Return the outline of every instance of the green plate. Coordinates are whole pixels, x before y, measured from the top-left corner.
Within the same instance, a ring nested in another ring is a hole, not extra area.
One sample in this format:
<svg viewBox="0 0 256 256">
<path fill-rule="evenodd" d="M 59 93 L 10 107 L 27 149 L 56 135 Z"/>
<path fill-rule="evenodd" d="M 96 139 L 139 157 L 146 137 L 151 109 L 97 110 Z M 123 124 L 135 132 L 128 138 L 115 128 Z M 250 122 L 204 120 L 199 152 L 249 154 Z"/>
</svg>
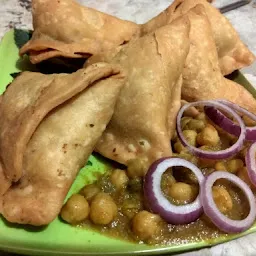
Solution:
<svg viewBox="0 0 256 256">
<path fill-rule="evenodd" d="M 217 239 L 191 243 L 174 246 L 170 246 L 158 247 L 131 243 L 107 237 L 87 229 L 76 228 L 62 222 L 57 218 L 51 224 L 46 227 L 41 229 L 25 226 L 9 224 L 0 218 L 0 249 L 13 252 L 34 255 L 106 255 L 110 254 L 115 255 L 131 254 L 149 255 L 167 253 L 182 252 L 188 250 L 193 250 L 225 242 L 245 235 L 256 231 L 256 225 L 247 231 L 238 235 L 224 236 Z M 18 50 L 14 41 L 14 31 L 10 30 L 4 37 L 0 45 L 0 95 L 4 91 L 8 83 L 12 81 L 11 73 L 18 72 L 24 67 L 24 61 L 19 60 Z M 87 183 L 94 179 L 93 172 L 103 172 L 111 166 L 102 158 L 92 154 L 86 167 L 81 170 L 77 178 L 70 191 L 68 196 L 77 191 Z M 241 73 L 234 72 L 232 79 L 242 84 L 255 96 L 256 92 L 250 83 L 245 79 Z M 26 65 L 24 69 L 31 69 L 33 66 Z"/>
</svg>

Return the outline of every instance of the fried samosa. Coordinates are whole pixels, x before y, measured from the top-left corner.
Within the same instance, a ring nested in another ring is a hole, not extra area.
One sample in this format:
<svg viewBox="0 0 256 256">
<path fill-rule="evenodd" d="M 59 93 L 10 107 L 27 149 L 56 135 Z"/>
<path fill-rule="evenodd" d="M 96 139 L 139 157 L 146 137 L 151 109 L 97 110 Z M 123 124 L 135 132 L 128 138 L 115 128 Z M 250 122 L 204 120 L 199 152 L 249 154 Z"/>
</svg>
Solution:
<svg viewBox="0 0 256 256">
<path fill-rule="evenodd" d="M 169 23 L 178 17 L 187 13 L 190 9 L 194 7 L 198 4 L 202 4 L 205 8 L 206 13 L 210 22 L 213 33 L 214 40 L 218 51 L 219 64 L 221 68 L 222 74 L 225 75 L 232 73 L 233 71 L 249 65 L 255 60 L 255 56 L 253 54 L 244 44 L 240 39 L 239 36 L 235 30 L 232 25 L 225 16 L 220 13 L 216 8 L 204 0 L 175 0 L 166 10 L 161 13 L 156 17 L 152 19 L 142 26 L 142 34 L 147 34 L 164 25 Z M 208 39 L 204 38 L 203 42 Z"/>
<path fill-rule="evenodd" d="M 182 98 L 188 101 L 219 99 L 226 99 L 246 108 L 256 114 L 256 101 L 250 93 L 242 86 L 223 77 L 218 62 L 218 57 L 216 47 L 212 33 L 210 23 L 205 12 L 205 9 L 203 5 L 198 5 L 187 13 L 191 24 L 190 35 L 189 34 L 190 42 L 190 48 L 183 73 Z"/>
<path fill-rule="evenodd" d="M 118 162 L 127 165 L 128 160 L 137 159 L 143 159 L 146 165 L 163 156 L 168 156 L 172 155 L 170 141 L 175 128 L 175 118 L 180 106 L 180 88 L 182 83 L 181 74 L 189 48 L 189 42 L 188 38 L 190 25 L 188 20 L 185 16 L 172 23 L 157 30 L 153 33 L 145 36 L 129 43 L 121 48 L 103 56 L 95 56 L 88 60 L 87 65 L 97 60 L 102 59 L 116 64 L 120 64 L 127 74 L 127 81 L 125 85 L 122 89 L 115 108 L 114 114 L 106 130 L 96 146 L 96 151 L 108 158 L 112 159 Z"/>
<path fill-rule="evenodd" d="M 11 185 L 12 183 L 11 181 L 7 179 L 4 173 L 3 169 L 1 165 L 1 161 L 0 164 L 0 199 L 2 194 L 3 195 Z M 0 202 L 0 205 L 2 204 Z M 2 211 L 0 210 L 0 213 Z M 1 210 L 1 207 L 1 206 L 0 207 Z M 0 200 L 1 201 L 1 198 Z"/>
<path fill-rule="evenodd" d="M 125 21 L 104 13 L 98 11 L 94 9 L 83 6 L 73 0 L 32 0 L 32 7 L 33 23 L 34 31 L 31 40 L 22 47 L 20 51 L 21 55 L 29 52 L 31 63 L 37 63 L 50 58 L 62 56 L 68 58 L 84 58 L 101 52 L 101 51 L 116 47 L 129 41 L 134 37 L 139 36 L 140 30 L 140 26 L 130 21 Z"/>
<path fill-rule="evenodd" d="M 3 96 L 1 107 L 1 117 L 7 120 L 1 124 L 1 164 L 8 179 L 16 181 L 1 197 L 1 212 L 4 218 L 11 222 L 24 224 L 43 225 L 50 223 L 59 213 L 66 195 L 80 168 L 85 165 L 88 158 L 106 127 L 113 113 L 115 103 L 125 78 L 118 66 L 103 63 L 99 63 L 69 75 L 65 74 L 45 75 L 37 73 L 24 72 L 9 86 Z"/>
</svg>

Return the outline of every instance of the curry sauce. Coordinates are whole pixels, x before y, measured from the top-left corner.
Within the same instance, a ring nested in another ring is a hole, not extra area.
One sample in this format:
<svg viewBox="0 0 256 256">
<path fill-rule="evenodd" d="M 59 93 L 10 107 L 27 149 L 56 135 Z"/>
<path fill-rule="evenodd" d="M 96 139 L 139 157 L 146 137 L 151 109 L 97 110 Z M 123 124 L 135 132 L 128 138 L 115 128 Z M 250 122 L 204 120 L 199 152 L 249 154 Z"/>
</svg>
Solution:
<svg viewBox="0 0 256 256">
<path fill-rule="evenodd" d="M 79 193 L 90 203 L 90 215 L 82 221 L 77 222 L 74 216 L 79 212 L 73 209 L 80 203 L 78 201 L 73 205 L 63 207 L 61 215 L 63 219 L 72 224 L 85 228 L 91 228 L 109 236 L 127 240 L 132 242 L 159 245 L 174 245 L 205 240 L 214 239 L 227 234 L 218 229 L 204 213 L 194 222 L 183 225 L 174 225 L 166 223 L 159 215 L 150 212 L 150 203 L 144 199 L 143 183 L 144 179 L 143 165 L 144 161 L 136 160 L 130 161 L 127 169 L 113 169 L 100 176 L 95 183 L 85 186 Z M 185 137 L 192 145 L 206 149 L 216 151 L 230 147 L 235 142 L 236 138 L 223 131 L 208 120 L 204 113 L 200 113 L 195 117 L 190 117 L 186 116 L 182 118 L 182 127 Z M 187 204 L 193 202 L 199 193 L 199 187 L 198 182 L 195 176 L 190 170 L 183 167 L 174 167 L 166 170 L 161 179 L 161 187 L 162 191 L 166 197 L 172 204 L 179 205 Z M 181 143 L 176 135 L 172 141 L 173 155 L 188 160 L 198 166 L 205 176 L 213 172 L 220 170 L 230 172 L 237 175 L 246 182 L 253 188 L 248 178 L 244 161 L 244 156 L 248 143 L 245 146 L 237 155 L 229 159 L 221 160 L 217 160 L 201 159 L 191 154 Z M 249 204 L 243 192 L 236 186 L 229 181 L 220 179 L 215 182 L 212 190 L 213 194 L 213 198 L 219 210 L 230 219 L 237 220 L 245 219 L 249 212 Z M 63 217 L 63 212 L 73 214 L 73 220 Z"/>
</svg>

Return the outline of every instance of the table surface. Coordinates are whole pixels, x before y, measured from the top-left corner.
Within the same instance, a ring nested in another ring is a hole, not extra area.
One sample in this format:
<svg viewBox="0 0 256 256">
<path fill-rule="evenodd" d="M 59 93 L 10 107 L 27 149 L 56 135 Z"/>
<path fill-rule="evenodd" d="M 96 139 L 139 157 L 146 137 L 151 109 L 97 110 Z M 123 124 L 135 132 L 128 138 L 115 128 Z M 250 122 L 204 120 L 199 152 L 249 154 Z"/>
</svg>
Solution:
<svg viewBox="0 0 256 256">
<path fill-rule="evenodd" d="M 92 7 L 121 18 L 141 23 L 145 22 L 166 8 L 172 1 L 170 0 L 126 0 L 80 0 L 78 1 L 87 6 Z M 14 27 L 23 28 L 32 28 L 31 5 L 29 0 L 0 0 L 0 39 L 4 34 L 5 32 Z M 240 35 L 242 39 L 256 56 L 256 0 L 254 0 L 248 5 L 225 14 L 230 20 Z M 214 256 L 218 255 L 227 256 L 245 256 L 256 255 L 256 233 L 222 244 L 209 248 L 187 253 L 179 254 L 181 256 Z M 256 63 L 250 67 L 243 69 L 243 72 L 248 79 L 256 86 Z M 215 0 L 214 4 L 216 8 L 235 1 L 237 0 Z M 2 252 L 0 255 L 11 255 Z"/>
</svg>

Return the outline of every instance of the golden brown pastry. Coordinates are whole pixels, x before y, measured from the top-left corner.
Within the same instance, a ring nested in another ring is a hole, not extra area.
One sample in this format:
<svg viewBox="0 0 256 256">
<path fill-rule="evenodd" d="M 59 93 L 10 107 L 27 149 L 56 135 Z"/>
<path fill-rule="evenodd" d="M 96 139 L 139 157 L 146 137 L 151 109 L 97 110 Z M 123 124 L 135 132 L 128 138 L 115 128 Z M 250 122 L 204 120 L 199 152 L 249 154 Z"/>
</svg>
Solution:
<svg viewBox="0 0 256 256">
<path fill-rule="evenodd" d="M 171 103 L 169 111 L 169 128 L 171 132 L 171 140 L 172 138 L 176 129 L 176 118 L 179 111 L 182 105 L 181 94 L 183 82 L 182 76 L 181 75 L 176 85 L 174 86 L 173 87 L 171 95 Z"/>
<path fill-rule="evenodd" d="M 101 51 L 116 47 L 129 41 L 134 37 L 139 35 L 140 29 L 139 25 L 129 21 L 125 21 L 112 16 L 81 5 L 74 0 L 32 0 L 32 7 L 34 33 L 31 40 L 22 47 L 20 51 L 21 55 L 29 52 L 31 63 L 37 63 L 50 58 L 62 56 L 69 58 L 84 58 L 101 52 Z"/>
<path fill-rule="evenodd" d="M 0 198 L 2 194 L 3 195 L 11 185 L 12 182 L 11 181 L 7 179 L 5 175 L 2 167 L 1 162 L 0 163 Z M 0 204 L 0 213 L 1 211 L 1 202 Z"/>
<path fill-rule="evenodd" d="M 1 125 L 1 162 L 5 175 L 9 180 L 16 181 L 2 196 L 1 201 L 2 208 L 1 212 L 4 218 L 11 222 L 36 225 L 44 225 L 49 223 L 58 215 L 66 195 L 80 168 L 85 165 L 98 140 L 102 134 L 113 113 L 115 103 L 121 87 L 124 83 L 124 77 L 117 66 L 102 63 L 98 63 L 69 75 L 65 74 L 57 75 L 45 75 L 38 73 L 26 72 L 20 75 L 7 89 L 3 97 L 1 107 L 1 118 L 6 120 Z"/>
<path fill-rule="evenodd" d="M 253 54 L 243 43 L 240 39 L 239 36 L 227 18 L 223 15 L 214 7 L 205 0 L 175 0 L 168 8 L 157 16 L 146 23 L 147 24 L 142 25 L 142 34 L 146 34 L 152 32 L 157 28 L 169 23 L 178 17 L 187 13 L 190 9 L 194 7 L 198 4 L 202 4 L 205 8 L 205 11 L 209 19 L 213 33 L 214 40 L 218 51 L 219 64 L 223 75 L 226 75 L 233 72 L 235 70 L 250 65 L 255 60 L 255 56 Z"/>
<path fill-rule="evenodd" d="M 256 112 L 256 101 L 250 93 L 245 88 L 238 84 L 224 78 L 221 72 L 218 61 L 218 56 L 210 24 L 203 5 L 198 5 L 187 13 L 191 24 L 190 35 L 189 34 L 190 42 L 190 48 L 183 72 L 182 98 L 188 101 L 219 99 L 226 99 L 244 107 L 253 112 Z"/>
<path fill-rule="evenodd" d="M 181 74 L 189 48 L 189 42 L 188 37 L 190 25 L 188 20 L 185 16 L 168 25 L 163 27 L 150 34 L 131 42 L 124 46 L 104 56 L 95 56 L 88 60 L 87 65 L 100 59 L 114 63 L 120 64 L 127 74 L 127 81 L 125 85 L 122 89 L 115 108 L 114 114 L 106 130 L 96 146 L 96 150 L 101 154 L 120 163 L 127 164 L 127 160 L 138 158 L 144 159 L 147 162 L 152 162 L 161 157 L 171 155 L 170 140 L 174 131 L 176 115 L 180 106 L 180 88 L 182 83 Z"/>
</svg>

